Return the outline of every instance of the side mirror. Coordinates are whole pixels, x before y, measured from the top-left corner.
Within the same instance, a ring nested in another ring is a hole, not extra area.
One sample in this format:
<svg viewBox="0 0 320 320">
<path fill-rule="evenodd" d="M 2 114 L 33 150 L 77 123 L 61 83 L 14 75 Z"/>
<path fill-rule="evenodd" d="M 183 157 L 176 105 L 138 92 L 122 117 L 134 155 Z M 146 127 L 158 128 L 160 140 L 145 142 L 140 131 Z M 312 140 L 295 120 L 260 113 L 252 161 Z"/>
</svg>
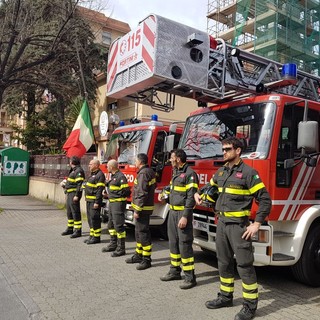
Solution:
<svg viewBox="0 0 320 320">
<path fill-rule="evenodd" d="M 288 159 L 284 160 L 284 169 L 287 169 L 285 170 L 293 168 L 295 166 L 295 162 L 294 159 Z"/>
<path fill-rule="evenodd" d="M 317 152 L 319 151 L 318 130 L 318 126 L 319 126 L 317 121 L 300 121 L 298 127 L 298 142 L 297 147 L 303 149 L 307 152 Z"/>
<path fill-rule="evenodd" d="M 172 134 L 173 135 L 168 135 L 166 138 L 165 142 L 165 146 L 164 151 L 167 152 L 171 152 L 169 151 L 173 150 L 174 146 L 174 140 L 175 136 Z"/>
</svg>

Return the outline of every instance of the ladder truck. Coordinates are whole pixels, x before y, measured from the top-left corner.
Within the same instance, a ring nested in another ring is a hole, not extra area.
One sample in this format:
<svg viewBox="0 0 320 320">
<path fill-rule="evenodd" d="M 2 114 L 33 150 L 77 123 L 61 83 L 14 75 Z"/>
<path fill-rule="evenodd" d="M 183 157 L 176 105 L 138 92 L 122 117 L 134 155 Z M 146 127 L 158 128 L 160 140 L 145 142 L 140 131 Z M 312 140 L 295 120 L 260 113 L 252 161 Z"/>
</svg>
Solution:
<svg viewBox="0 0 320 320">
<path fill-rule="evenodd" d="M 320 168 L 319 164 L 320 77 L 298 70 L 294 64 L 282 64 L 229 45 L 221 39 L 214 39 L 206 33 L 159 16 L 152 14 L 138 24 L 137 28 L 113 43 L 110 50 L 107 88 L 109 96 L 143 103 L 159 109 L 169 110 L 174 108 L 175 95 L 196 99 L 200 107 L 187 117 L 179 148 L 186 150 L 188 162 L 198 174 L 200 186 L 205 185 L 216 171 L 223 164 L 221 140 L 231 135 L 245 139 L 247 146 L 242 155 L 243 161 L 257 170 L 272 198 L 272 211 L 253 241 L 255 266 L 290 266 L 296 279 L 311 286 L 320 286 Z M 215 244 L 217 217 L 213 209 L 205 206 L 196 206 L 193 211 L 194 243 L 203 249 L 215 251 Z M 255 218 L 257 207 L 254 203 L 251 214 L 251 219 Z M 165 93 L 166 98 L 160 101 L 161 93 Z"/>
</svg>

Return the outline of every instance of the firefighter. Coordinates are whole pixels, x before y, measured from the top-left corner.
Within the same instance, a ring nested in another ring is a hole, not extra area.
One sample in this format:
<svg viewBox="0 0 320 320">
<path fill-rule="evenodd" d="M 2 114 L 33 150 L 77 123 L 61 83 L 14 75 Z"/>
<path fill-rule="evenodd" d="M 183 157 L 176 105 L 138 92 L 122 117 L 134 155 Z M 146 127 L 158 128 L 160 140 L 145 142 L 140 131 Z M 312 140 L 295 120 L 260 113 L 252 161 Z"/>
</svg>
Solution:
<svg viewBox="0 0 320 320">
<path fill-rule="evenodd" d="M 94 159 L 89 162 L 89 167 L 91 175 L 84 184 L 86 205 L 88 222 L 90 230 L 90 234 L 89 238 L 84 241 L 89 245 L 92 244 L 100 243 L 101 227 L 101 219 L 100 215 L 101 207 L 103 199 L 102 193 L 105 188 L 105 176 L 103 172 L 99 169 L 100 165 L 100 160 Z"/>
<path fill-rule="evenodd" d="M 169 199 L 170 209 L 168 219 L 168 231 L 170 255 L 171 263 L 169 273 L 159 278 L 163 281 L 181 280 L 181 264 L 185 277 L 184 283 L 180 285 L 180 289 L 189 289 L 197 285 L 194 267 L 194 257 L 192 244 L 193 242 L 193 208 L 195 205 L 194 195 L 198 188 L 198 178 L 195 172 L 190 168 L 186 162 L 186 154 L 182 149 L 178 149 L 171 152 L 170 160 L 173 168 L 173 173 L 170 185 L 170 190 Z M 161 200 L 161 195 L 158 199 Z"/>
<path fill-rule="evenodd" d="M 80 158 L 76 156 L 72 156 L 69 161 L 70 169 L 68 178 L 63 181 L 61 185 L 65 190 L 67 197 L 66 203 L 67 215 L 68 222 L 67 225 L 67 229 L 61 233 L 62 236 L 71 235 L 70 238 L 74 238 L 81 237 L 82 223 L 80 207 L 80 202 L 82 195 L 82 184 L 84 180 L 85 176 L 84 171 L 80 165 Z"/>
<path fill-rule="evenodd" d="M 118 162 L 115 160 L 109 160 L 107 164 L 108 171 L 111 175 L 110 180 L 106 183 L 107 193 L 109 201 L 109 214 L 108 229 L 110 236 L 110 244 L 106 247 L 102 248 L 102 252 L 112 252 L 111 257 L 117 257 L 125 255 L 125 240 L 126 236 L 125 225 L 125 212 L 127 200 L 127 197 L 130 196 L 130 189 L 128 185 L 127 180 L 124 174 L 119 170 L 118 166 Z"/>
<path fill-rule="evenodd" d="M 270 212 L 271 208 L 271 201 L 269 193 L 267 191 L 256 170 L 245 164 L 240 157 L 244 146 L 240 139 L 234 137 L 230 137 L 222 141 L 222 147 L 225 165 L 216 172 L 209 183 L 218 187 L 219 193 L 215 208 L 218 213 L 218 222 L 216 234 L 216 247 L 220 280 L 220 291 L 216 299 L 206 302 L 206 307 L 210 309 L 215 309 L 225 307 L 233 306 L 234 279 L 234 254 L 236 262 L 237 269 L 242 281 L 243 302 L 243 306 L 240 312 L 235 316 L 235 320 L 248 320 L 254 318 L 258 302 L 258 288 L 257 279 L 253 263 L 254 260 L 252 242 L 252 238 L 258 231 L 261 225 Z M 259 205 L 254 222 L 250 223 L 249 219 L 251 212 L 252 203 L 254 198 Z M 201 196 L 196 192 L 195 197 L 197 204 L 201 204 Z"/>
<path fill-rule="evenodd" d="M 132 206 L 134 211 L 135 225 L 136 250 L 133 256 L 127 259 L 126 258 L 126 263 L 139 263 L 136 268 L 139 270 L 144 270 L 151 267 L 151 257 L 152 247 L 150 229 L 149 230 L 150 217 L 154 208 L 154 196 L 156 185 L 156 180 L 154 171 L 148 166 L 148 156 L 143 153 L 139 153 L 136 158 L 135 164 L 137 168 L 137 176 L 134 182 L 132 201 Z"/>
</svg>

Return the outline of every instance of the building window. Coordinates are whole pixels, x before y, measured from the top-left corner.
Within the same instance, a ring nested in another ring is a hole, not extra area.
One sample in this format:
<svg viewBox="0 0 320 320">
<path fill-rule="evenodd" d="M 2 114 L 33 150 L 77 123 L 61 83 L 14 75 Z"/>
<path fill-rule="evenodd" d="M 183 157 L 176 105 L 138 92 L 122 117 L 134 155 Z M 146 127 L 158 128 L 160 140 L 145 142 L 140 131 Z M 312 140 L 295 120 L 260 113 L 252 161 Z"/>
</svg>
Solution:
<svg viewBox="0 0 320 320">
<path fill-rule="evenodd" d="M 102 34 L 102 43 L 106 45 L 110 45 L 111 43 L 111 33 L 109 32 L 103 31 Z"/>
</svg>

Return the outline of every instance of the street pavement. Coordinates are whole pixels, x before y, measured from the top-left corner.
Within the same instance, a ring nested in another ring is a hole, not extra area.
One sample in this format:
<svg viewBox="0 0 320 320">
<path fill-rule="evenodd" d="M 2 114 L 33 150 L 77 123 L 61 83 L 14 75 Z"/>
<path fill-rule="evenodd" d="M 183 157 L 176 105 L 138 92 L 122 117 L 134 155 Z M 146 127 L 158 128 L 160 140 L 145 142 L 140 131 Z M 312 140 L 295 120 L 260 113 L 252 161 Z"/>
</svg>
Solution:
<svg viewBox="0 0 320 320">
<path fill-rule="evenodd" d="M 109 253 L 102 253 L 100 249 L 108 244 L 109 236 L 103 223 L 102 244 L 86 245 L 83 241 L 89 232 L 87 222 L 83 221 L 84 237 L 72 239 L 60 235 L 66 226 L 66 213 L 49 203 L 27 196 L 0 196 L 0 320 L 23 320 L 27 319 L 38 320 L 79 320 L 92 319 L 96 320 L 115 319 L 163 320 L 172 319 L 179 320 L 234 319 L 235 314 L 241 309 L 241 281 L 237 276 L 235 286 L 234 307 L 216 310 L 208 310 L 204 305 L 205 301 L 215 298 L 219 288 L 219 278 L 215 256 L 204 252 L 195 246 L 195 260 L 198 285 L 190 290 L 179 290 L 180 281 L 162 283 L 158 278 L 167 272 L 169 267 L 168 250 L 168 242 L 159 238 L 156 232 L 153 233 L 153 267 L 143 271 L 136 270 L 134 265 L 127 265 L 124 260 L 133 253 L 135 248 L 134 233 L 132 229 L 127 229 L 127 256 L 112 259 Z M 319 319 L 320 305 L 320 289 L 308 287 L 295 282 L 288 268 L 257 267 L 260 299 L 256 319 Z"/>
</svg>

